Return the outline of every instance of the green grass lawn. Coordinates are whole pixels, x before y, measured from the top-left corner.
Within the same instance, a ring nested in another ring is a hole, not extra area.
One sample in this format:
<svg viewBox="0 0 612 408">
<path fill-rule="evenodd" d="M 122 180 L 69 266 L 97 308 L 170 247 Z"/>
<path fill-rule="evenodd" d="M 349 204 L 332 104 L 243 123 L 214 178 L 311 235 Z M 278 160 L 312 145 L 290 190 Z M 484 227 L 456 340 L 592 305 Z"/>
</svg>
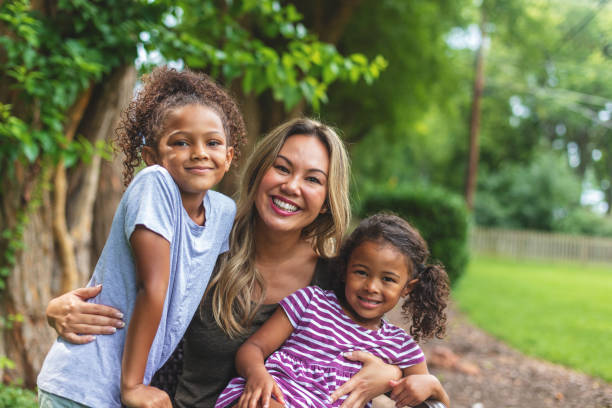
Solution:
<svg viewBox="0 0 612 408">
<path fill-rule="evenodd" d="M 474 255 L 467 271 L 458 283 L 453 294 L 460 307 L 478 326 L 526 354 L 552 361 L 612 382 L 612 265 L 588 265 L 530 260 L 518 261 Z"/>
</svg>

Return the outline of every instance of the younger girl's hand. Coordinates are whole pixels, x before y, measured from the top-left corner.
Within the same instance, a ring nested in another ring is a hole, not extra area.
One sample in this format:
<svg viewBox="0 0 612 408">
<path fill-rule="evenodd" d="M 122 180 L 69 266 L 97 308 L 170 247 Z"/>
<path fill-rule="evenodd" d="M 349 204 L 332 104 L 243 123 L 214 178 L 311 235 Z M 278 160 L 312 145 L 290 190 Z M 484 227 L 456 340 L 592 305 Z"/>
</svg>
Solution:
<svg viewBox="0 0 612 408">
<path fill-rule="evenodd" d="M 275 396 L 278 402 L 284 406 L 284 400 L 282 392 L 272 377 L 265 368 L 255 370 L 248 378 L 245 389 L 237 405 L 238 408 L 254 408 L 258 407 L 258 403 L 261 399 L 261 407 L 266 408 L 270 407 L 270 401 L 271 395 Z"/>
<path fill-rule="evenodd" d="M 112 307 L 86 302 L 85 300 L 97 296 L 102 289 L 101 285 L 93 287 L 81 288 L 71 291 L 51 300 L 47 306 L 46 313 L 49 324 L 65 340 L 75 344 L 83 344 L 93 341 L 96 334 L 111 334 L 125 325 L 121 319 L 123 316 L 121 312 Z"/>
<path fill-rule="evenodd" d="M 400 379 L 401 380 L 393 380 L 389 382 L 392 388 L 390 398 L 396 402 L 396 407 L 415 406 L 421 403 L 432 396 L 433 391 L 439 383 L 439 382 L 435 376 L 428 374 L 413 374 Z"/>
<path fill-rule="evenodd" d="M 361 370 L 355 375 L 331 394 L 331 402 L 335 401 L 344 395 L 349 394 L 341 406 L 341 408 L 361 408 L 374 398 L 392 389 L 388 381 L 398 379 L 403 375 L 398 367 L 387 364 L 381 359 L 365 351 L 354 351 L 351 353 L 345 354 L 345 358 L 354 361 L 359 361 L 363 363 Z"/>
<path fill-rule="evenodd" d="M 143 384 L 139 384 L 131 388 L 122 390 L 121 395 L 122 403 L 129 408 L 173 408 L 169 397 L 167 393 L 155 387 L 149 386 Z"/>
</svg>

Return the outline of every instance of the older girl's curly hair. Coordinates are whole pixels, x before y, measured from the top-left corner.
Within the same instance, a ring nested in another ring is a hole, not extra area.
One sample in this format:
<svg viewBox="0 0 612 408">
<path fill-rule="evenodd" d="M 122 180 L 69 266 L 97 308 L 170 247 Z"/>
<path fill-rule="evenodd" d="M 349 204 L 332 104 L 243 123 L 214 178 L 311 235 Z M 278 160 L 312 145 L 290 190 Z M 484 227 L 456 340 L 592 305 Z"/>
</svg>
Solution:
<svg viewBox="0 0 612 408">
<path fill-rule="evenodd" d="M 350 257 L 354 250 L 365 242 L 377 242 L 390 244 L 404 255 L 410 275 L 409 280 L 418 279 L 402 306 L 404 317 L 411 321 L 410 333 L 416 341 L 433 337 L 442 338 L 445 333 L 447 319 L 446 314 L 446 308 L 450 290 L 448 276 L 443 266 L 439 264 L 425 264 L 429 256 L 429 251 L 426 243 L 418 231 L 406 221 L 398 216 L 386 213 L 381 213 L 369 217 L 363 220 L 343 243 L 338 260 L 339 273 L 335 289 L 337 295 L 341 300 L 345 300 L 344 287 L 344 279 Z"/>
<path fill-rule="evenodd" d="M 240 146 L 244 143 L 246 134 L 244 120 L 236 103 L 223 88 L 218 85 L 207 75 L 186 69 L 181 71 L 162 66 L 156 68 L 149 74 L 142 77 L 143 87 L 122 114 L 119 126 L 116 131 L 116 137 L 117 143 L 125 155 L 124 164 L 124 183 L 126 187 L 134 176 L 134 170 L 142 163 L 141 152 L 142 147 L 146 145 L 156 149 L 159 138 L 164 128 L 165 121 L 169 113 L 178 108 L 189 105 L 197 104 L 210 108 L 218 114 L 222 122 L 227 140 L 227 145 L 234 147 L 234 158 L 238 159 Z"/>
</svg>

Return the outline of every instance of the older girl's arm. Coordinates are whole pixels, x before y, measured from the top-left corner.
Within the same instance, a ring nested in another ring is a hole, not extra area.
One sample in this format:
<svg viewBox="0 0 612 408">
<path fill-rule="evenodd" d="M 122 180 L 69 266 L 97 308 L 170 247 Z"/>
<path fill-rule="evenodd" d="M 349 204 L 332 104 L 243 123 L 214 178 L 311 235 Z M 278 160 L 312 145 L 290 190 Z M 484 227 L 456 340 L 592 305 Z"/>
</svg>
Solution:
<svg viewBox="0 0 612 408">
<path fill-rule="evenodd" d="M 137 277 L 138 291 L 125 342 L 122 362 L 121 389 L 122 402 L 129 407 L 171 407 L 170 399 L 166 393 L 154 387 L 143 385 L 143 379 L 150 349 L 157 331 L 161 318 L 169 280 L 170 270 L 170 243 L 160 235 L 143 227 L 138 226 L 130 238 Z"/>
</svg>

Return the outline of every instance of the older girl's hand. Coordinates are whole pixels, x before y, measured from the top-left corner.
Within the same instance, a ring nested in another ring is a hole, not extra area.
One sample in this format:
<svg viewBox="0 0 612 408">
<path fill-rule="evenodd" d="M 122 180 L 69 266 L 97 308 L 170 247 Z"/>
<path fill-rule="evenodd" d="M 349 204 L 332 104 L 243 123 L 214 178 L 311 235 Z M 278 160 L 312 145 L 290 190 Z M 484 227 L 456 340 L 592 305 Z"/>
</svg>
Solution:
<svg viewBox="0 0 612 408">
<path fill-rule="evenodd" d="M 402 377 L 402 372 L 398 367 L 387 364 L 379 358 L 365 351 L 353 351 L 355 352 L 345 354 L 345 358 L 354 361 L 359 361 L 363 363 L 363 366 L 359 372 L 332 393 L 331 397 L 332 403 L 344 395 L 349 394 L 341 406 L 341 408 L 361 408 L 374 398 L 390 390 L 391 390 L 390 381 L 397 380 Z"/>
<path fill-rule="evenodd" d="M 121 319 L 124 315 L 115 308 L 86 302 L 85 300 L 97 296 L 103 288 L 99 285 L 94 287 L 80 288 L 67 293 L 51 300 L 47 306 L 46 313 L 49 325 L 63 338 L 67 341 L 76 344 L 84 344 L 93 341 L 96 334 L 113 334 L 116 330 L 124 327 L 125 323 Z"/>
</svg>

